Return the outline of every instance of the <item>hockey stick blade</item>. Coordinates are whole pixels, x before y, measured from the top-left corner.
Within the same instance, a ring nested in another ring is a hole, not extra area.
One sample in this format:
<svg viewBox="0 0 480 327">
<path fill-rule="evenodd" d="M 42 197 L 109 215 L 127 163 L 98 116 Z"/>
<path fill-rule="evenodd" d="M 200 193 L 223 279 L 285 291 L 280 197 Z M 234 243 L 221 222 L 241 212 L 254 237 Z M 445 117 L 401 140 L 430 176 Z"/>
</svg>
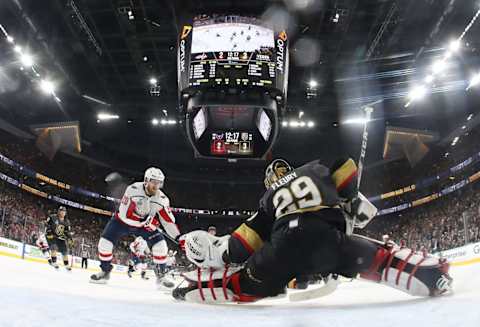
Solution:
<svg viewBox="0 0 480 327">
<path fill-rule="evenodd" d="M 289 300 L 292 302 L 297 302 L 309 300 L 318 298 L 326 296 L 334 292 L 337 288 L 340 282 L 338 279 L 332 279 L 329 279 L 325 285 L 321 287 L 309 290 L 293 293 L 289 295 Z"/>
</svg>

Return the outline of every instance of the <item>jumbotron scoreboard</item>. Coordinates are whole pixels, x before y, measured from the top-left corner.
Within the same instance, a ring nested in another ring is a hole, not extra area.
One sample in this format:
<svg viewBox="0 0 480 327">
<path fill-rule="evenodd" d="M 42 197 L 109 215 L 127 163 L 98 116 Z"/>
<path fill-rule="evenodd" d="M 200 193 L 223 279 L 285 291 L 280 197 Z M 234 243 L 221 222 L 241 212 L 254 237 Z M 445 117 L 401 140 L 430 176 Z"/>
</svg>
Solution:
<svg viewBox="0 0 480 327">
<path fill-rule="evenodd" d="M 190 24 L 184 24 L 179 35 L 178 50 L 178 83 L 181 114 L 185 116 L 186 133 L 197 157 L 210 158 L 243 158 L 254 159 L 263 158 L 273 145 L 278 133 L 278 119 L 285 107 L 288 76 L 288 43 L 286 31 L 275 31 L 254 17 L 249 17 L 222 15 L 200 15 L 192 19 Z"/>
</svg>

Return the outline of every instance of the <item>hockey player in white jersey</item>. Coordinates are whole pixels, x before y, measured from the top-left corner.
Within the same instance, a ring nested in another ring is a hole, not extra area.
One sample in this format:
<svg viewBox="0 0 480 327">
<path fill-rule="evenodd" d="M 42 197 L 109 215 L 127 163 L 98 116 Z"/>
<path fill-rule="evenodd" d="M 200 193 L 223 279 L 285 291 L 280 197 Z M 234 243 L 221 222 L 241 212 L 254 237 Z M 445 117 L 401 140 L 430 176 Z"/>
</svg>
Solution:
<svg viewBox="0 0 480 327">
<path fill-rule="evenodd" d="M 58 265 L 54 264 L 54 263 L 52 260 L 48 243 L 46 237 L 44 233 L 41 233 L 36 241 L 36 245 L 42 252 L 42 253 L 47 260 L 49 264 L 50 265 L 56 268 L 58 268 Z"/>
<path fill-rule="evenodd" d="M 175 223 L 175 218 L 170 209 L 170 203 L 168 197 L 160 190 L 163 186 L 165 177 L 161 170 L 157 168 L 150 168 L 145 171 L 144 182 L 137 182 L 128 186 L 122 199 L 119 208 L 105 228 L 99 241 L 98 248 L 100 263 L 102 271 L 91 276 L 91 282 L 105 284 L 110 277 L 110 273 L 112 268 L 111 261 L 113 257 L 113 250 L 119 239 L 126 235 L 142 236 L 146 241 L 151 251 L 159 288 L 168 290 L 174 286 L 173 282 L 165 276 L 166 269 L 167 245 L 163 234 L 159 229 L 161 225 L 167 234 L 173 239 L 178 239 L 180 235 L 179 229 Z"/>
<path fill-rule="evenodd" d="M 132 273 L 138 269 L 141 271 L 141 278 L 148 280 L 148 278 L 146 275 L 147 264 L 146 261 L 147 256 L 151 253 L 147 243 L 141 236 L 138 236 L 129 246 L 131 253 L 131 258 L 129 261 L 129 265 L 127 274 L 131 279 Z"/>
</svg>

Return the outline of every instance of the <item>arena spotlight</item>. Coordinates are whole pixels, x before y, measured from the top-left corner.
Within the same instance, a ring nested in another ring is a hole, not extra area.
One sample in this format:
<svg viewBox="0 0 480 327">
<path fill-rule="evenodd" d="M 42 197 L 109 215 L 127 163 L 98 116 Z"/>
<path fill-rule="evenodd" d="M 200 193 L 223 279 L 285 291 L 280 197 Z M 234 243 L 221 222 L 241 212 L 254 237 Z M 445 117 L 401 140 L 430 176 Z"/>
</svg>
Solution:
<svg viewBox="0 0 480 327">
<path fill-rule="evenodd" d="M 21 53 L 22 52 L 22 48 L 20 46 L 16 45 L 14 48 L 14 51 L 18 53 Z"/>
<path fill-rule="evenodd" d="M 314 122 L 313 121 L 309 121 L 307 124 L 308 127 L 310 128 L 314 127 Z"/>
<path fill-rule="evenodd" d="M 289 122 L 289 126 L 293 128 L 295 128 L 299 126 L 299 122 L 297 121 L 292 120 L 292 121 Z"/>
<path fill-rule="evenodd" d="M 282 124 L 283 127 L 287 127 L 288 126 L 288 122 L 287 121 L 283 121 Z"/>
<path fill-rule="evenodd" d="M 434 74 L 438 74 L 444 71 L 446 67 L 446 62 L 443 60 L 436 60 L 432 65 L 432 67 L 431 68 Z"/>
<path fill-rule="evenodd" d="M 158 81 L 157 80 L 156 78 L 152 77 L 149 79 L 149 83 L 152 85 L 156 85 Z"/>
<path fill-rule="evenodd" d="M 418 100 L 420 100 L 425 97 L 426 93 L 427 95 L 427 90 L 425 86 L 421 85 L 415 87 L 409 92 L 408 97 L 410 102 Z"/>
<path fill-rule="evenodd" d="M 153 118 L 152 121 L 151 121 L 154 126 L 157 126 L 159 124 L 159 120 L 155 118 Z"/>
<path fill-rule="evenodd" d="M 40 87 L 43 92 L 47 94 L 54 94 L 55 90 L 55 86 L 52 81 L 46 80 L 41 80 L 40 83 Z"/>
<path fill-rule="evenodd" d="M 467 116 L 467 121 L 471 120 L 473 118 L 473 114 L 469 114 L 468 118 Z"/>
<path fill-rule="evenodd" d="M 318 82 L 314 80 L 310 80 L 309 83 L 309 87 L 312 88 L 316 88 L 318 86 Z"/>
<path fill-rule="evenodd" d="M 299 113 L 299 117 L 298 115 L 299 119 L 303 117 L 302 116 L 305 114 L 303 113 L 305 112 L 301 111 Z"/>
<path fill-rule="evenodd" d="M 369 122 L 368 118 L 360 117 L 358 118 L 354 118 L 348 119 L 343 122 L 343 124 L 364 124 Z"/>
<path fill-rule="evenodd" d="M 119 115 L 110 114 L 104 113 L 99 113 L 97 116 L 98 120 L 101 121 L 106 120 L 119 119 Z"/>
<path fill-rule="evenodd" d="M 460 40 L 455 40 L 451 42 L 450 42 L 449 46 L 449 50 L 454 53 L 458 51 L 460 49 L 461 45 L 461 44 Z"/>
<path fill-rule="evenodd" d="M 20 55 L 20 60 L 22 64 L 22 65 L 28 68 L 32 66 L 33 66 L 33 57 L 30 55 L 25 53 Z"/>
<path fill-rule="evenodd" d="M 427 75 L 425 78 L 425 83 L 429 84 L 433 82 L 434 78 L 434 76 L 432 75 Z"/>
<path fill-rule="evenodd" d="M 14 38 L 10 36 L 7 36 L 7 40 L 9 43 L 13 43 L 14 42 Z"/>
<path fill-rule="evenodd" d="M 480 83 L 480 73 L 478 73 L 471 77 L 469 84 L 466 89 L 467 90 L 468 90 L 473 87 L 474 87 Z"/>
</svg>

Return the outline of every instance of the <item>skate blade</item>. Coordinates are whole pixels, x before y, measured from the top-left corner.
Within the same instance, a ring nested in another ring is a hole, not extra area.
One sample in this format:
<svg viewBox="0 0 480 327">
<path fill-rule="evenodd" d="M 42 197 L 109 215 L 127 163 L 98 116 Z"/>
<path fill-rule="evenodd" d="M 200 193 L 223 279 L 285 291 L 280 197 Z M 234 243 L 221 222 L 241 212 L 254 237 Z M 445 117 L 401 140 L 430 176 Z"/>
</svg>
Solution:
<svg viewBox="0 0 480 327">
<path fill-rule="evenodd" d="M 96 280 L 90 279 L 89 282 L 93 284 L 107 284 L 107 281 L 105 280 Z"/>
</svg>

